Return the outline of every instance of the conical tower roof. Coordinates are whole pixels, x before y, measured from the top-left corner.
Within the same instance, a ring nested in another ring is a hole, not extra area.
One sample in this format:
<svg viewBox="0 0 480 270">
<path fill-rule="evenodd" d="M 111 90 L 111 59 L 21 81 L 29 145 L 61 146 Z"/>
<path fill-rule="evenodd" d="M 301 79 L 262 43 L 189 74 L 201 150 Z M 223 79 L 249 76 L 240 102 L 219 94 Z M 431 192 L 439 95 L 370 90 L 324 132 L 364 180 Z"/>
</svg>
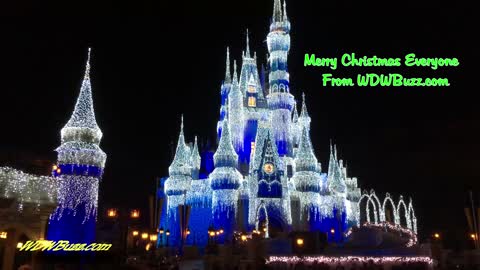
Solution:
<svg viewBox="0 0 480 270">
<path fill-rule="evenodd" d="M 89 47 L 84 77 L 79 95 L 73 112 L 69 120 L 65 126 L 66 127 L 91 128 L 90 129 L 100 130 L 98 126 L 96 121 L 93 103 L 92 95 L 92 91 L 90 79 L 90 54 L 91 50 Z"/>
<path fill-rule="evenodd" d="M 200 168 L 201 161 L 201 157 L 199 152 L 197 140 L 197 136 L 195 136 L 195 140 L 191 155 L 191 159 L 192 167 L 196 168 Z"/>
<path fill-rule="evenodd" d="M 228 122 L 229 121 L 223 121 L 222 128 L 222 134 L 219 143 L 218 147 L 214 155 L 214 163 L 215 167 L 236 167 L 237 165 L 238 156 L 236 153 L 232 144 Z"/>
<path fill-rule="evenodd" d="M 317 171 L 318 161 L 314 154 L 310 138 L 309 133 L 306 127 L 302 127 L 302 132 L 299 145 L 299 148 L 295 158 L 296 166 L 296 171 Z"/>
<path fill-rule="evenodd" d="M 181 118 L 181 127 L 175 154 L 174 158 L 169 168 L 169 172 L 170 176 L 180 174 L 185 175 L 189 175 L 191 172 L 191 168 L 190 163 L 191 153 L 189 148 L 185 142 L 183 128 L 183 115 Z"/>
</svg>

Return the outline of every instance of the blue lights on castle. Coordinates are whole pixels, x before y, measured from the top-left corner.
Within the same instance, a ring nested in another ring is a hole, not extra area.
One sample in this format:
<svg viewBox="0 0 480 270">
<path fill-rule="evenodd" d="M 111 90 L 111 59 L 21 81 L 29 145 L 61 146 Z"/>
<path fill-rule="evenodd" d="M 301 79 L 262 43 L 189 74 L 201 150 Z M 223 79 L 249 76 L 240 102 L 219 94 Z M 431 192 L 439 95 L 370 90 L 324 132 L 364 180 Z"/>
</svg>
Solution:
<svg viewBox="0 0 480 270">
<path fill-rule="evenodd" d="M 300 115 L 297 110 L 298 101 L 291 93 L 287 61 L 290 45 L 290 23 L 287 16 L 285 1 L 275 0 L 272 19 L 267 39 L 269 58 L 268 84 L 263 82 L 263 76 L 258 72 L 256 54 L 252 55 L 249 48 L 248 33 L 246 48 L 242 55 L 242 65 L 238 75 L 236 61 L 233 66 L 233 76 L 230 71 L 230 56 L 227 48 L 226 72 L 220 93 L 220 115 L 217 127 L 218 145 L 214 153 L 199 148 L 196 137 L 194 143 L 185 143 L 183 117 L 174 158 L 168 170 L 169 175 L 161 180 L 158 196 L 163 200 L 159 228 L 169 231 L 169 237 L 160 238 L 162 243 L 174 246 L 184 244 L 204 246 L 208 243 L 208 230 L 223 231 L 216 239 L 222 244 L 232 240 L 234 232 L 249 232 L 253 230 L 265 230 L 268 236 L 290 231 L 334 232 L 332 241 L 341 242 L 343 234 L 351 227 L 359 224 L 360 217 L 358 203 L 361 195 L 356 178 L 348 177 L 342 161 L 337 158 L 336 146 L 331 145 L 328 171 L 324 173 L 314 153 L 310 137 L 310 119 L 304 95 L 302 101 Z"/>
</svg>

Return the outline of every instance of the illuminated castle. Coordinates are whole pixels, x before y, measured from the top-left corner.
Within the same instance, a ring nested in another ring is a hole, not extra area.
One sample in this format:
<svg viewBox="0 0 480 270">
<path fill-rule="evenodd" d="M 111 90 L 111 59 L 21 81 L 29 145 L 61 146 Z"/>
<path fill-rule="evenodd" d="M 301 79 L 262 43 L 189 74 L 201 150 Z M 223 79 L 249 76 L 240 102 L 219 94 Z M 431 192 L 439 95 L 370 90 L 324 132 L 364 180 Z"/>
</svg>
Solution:
<svg viewBox="0 0 480 270">
<path fill-rule="evenodd" d="M 229 241 L 235 231 L 251 231 L 265 228 L 267 236 L 289 231 L 306 231 L 335 232 L 334 241 L 341 241 L 343 233 L 353 226 L 359 224 L 360 215 L 358 205 L 361 193 L 357 185 L 357 179 L 348 177 L 342 161 L 338 159 L 335 147 L 331 144 L 328 171 L 324 173 L 314 153 L 310 137 L 310 120 L 304 95 L 302 101 L 300 115 L 297 111 L 298 100 L 292 94 L 287 64 L 290 42 L 290 23 L 287 16 L 286 5 L 279 0 L 275 0 L 270 28 L 267 38 L 269 67 L 267 88 L 258 71 L 256 54 L 252 55 L 249 48 L 248 33 L 246 48 L 242 56 L 242 66 L 239 75 L 234 61 L 233 76 L 230 71 L 230 56 L 227 48 L 226 73 L 221 88 L 221 98 L 220 115 L 217 127 L 218 146 L 213 156 L 207 152 L 200 152 L 196 137 L 193 144 L 186 144 L 183 129 L 183 118 L 174 159 L 169 168 L 169 177 L 162 180 L 159 194 L 164 200 L 160 226 L 169 232 L 169 244 L 178 244 L 183 238 L 187 243 L 203 245 L 207 243 L 209 229 L 224 230 L 218 237 L 219 242 Z M 185 224 L 185 215 L 179 210 L 181 205 L 189 206 L 188 230 L 179 224 Z"/>
<path fill-rule="evenodd" d="M 50 218 L 47 237 L 50 240 L 68 240 L 74 243 L 92 243 L 95 239 L 95 226 L 97 214 L 99 182 L 102 176 L 107 155 L 100 149 L 99 145 L 102 137 L 102 133 L 96 122 L 93 105 L 92 92 L 90 81 L 90 49 L 89 51 L 85 73 L 80 92 L 73 112 L 70 119 L 61 131 L 61 145 L 55 150 L 58 154 L 58 164 L 54 166 L 53 174 L 57 183 L 57 195 L 58 207 Z"/>
</svg>

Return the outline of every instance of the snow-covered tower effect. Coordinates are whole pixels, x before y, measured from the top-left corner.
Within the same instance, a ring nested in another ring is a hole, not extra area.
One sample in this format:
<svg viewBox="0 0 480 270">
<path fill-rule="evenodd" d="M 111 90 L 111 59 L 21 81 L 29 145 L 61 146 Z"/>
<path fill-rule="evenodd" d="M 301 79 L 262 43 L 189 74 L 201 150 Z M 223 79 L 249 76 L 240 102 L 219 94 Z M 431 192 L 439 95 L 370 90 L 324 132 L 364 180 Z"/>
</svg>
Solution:
<svg viewBox="0 0 480 270">
<path fill-rule="evenodd" d="M 222 125 L 225 118 L 226 118 L 228 110 L 228 97 L 232 84 L 230 70 L 230 64 L 231 66 L 230 59 L 229 49 L 227 46 L 226 59 L 226 70 L 225 77 L 224 81 L 221 86 L 221 94 L 220 115 L 219 120 L 217 124 L 217 139 L 219 140 L 221 136 Z"/>
<path fill-rule="evenodd" d="M 286 63 L 290 45 L 290 23 L 287 17 L 286 4 L 280 0 L 274 0 L 274 11 L 267 39 L 269 62 L 268 86 L 263 82 L 258 70 L 256 53 L 251 50 L 250 38 L 247 32 L 239 78 L 235 62 L 232 76 L 228 48 L 226 60 L 225 77 L 221 85 L 220 115 L 217 125 L 218 146 L 213 158 L 213 169 L 198 172 L 199 164 L 211 164 L 210 149 L 202 149 L 196 142 L 190 150 L 185 142 L 183 131 L 181 131 L 175 157 L 169 170 L 170 174 L 161 193 L 167 194 L 168 210 L 164 215 L 160 224 L 170 230 L 170 245 L 179 245 L 179 219 L 176 214 L 178 205 L 186 205 L 191 207 L 188 227 L 191 233 L 184 239 L 188 244 L 206 245 L 208 241 L 207 230 L 215 230 L 215 239 L 221 242 L 229 240 L 235 231 L 262 231 L 265 237 L 272 237 L 293 231 L 306 231 L 328 233 L 335 231 L 334 237 L 329 237 L 330 241 L 342 241 L 344 233 L 351 227 L 359 224 L 360 217 L 358 203 L 361 196 L 356 178 L 347 178 L 346 169 L 332 144 L 328 172 L 322 172 L 322 167 L 314 152 L 323 150 L 312 146 L 311 130 L 311 117 L 308 111 L 306 98 L 294 98 Z"/>
<path fill-rule="evenodd" d="M 314 154 L 310 138 L 309 132 L 305 126 L 303 126 L 298 149 L 295 158 L 295 164 L 296 170 L 293 176 L 292 181 L 295 187 L 296 192 L 294 197 L 299 201 L 299 208 L 296 212 L 300 214 L 299 219 L 298 229 L 303 230 L 320 230 L 320 228 L 315 226 L 320 224 L 320 217 L 321 213 L 320 209 L 321 197 L 320 199 L 321 183 L 321 168 Z"/>
<path fill-rule="evenodd" d="M 222 135 L 217 149 L 214 155 L 214 163 L 215 167 L 214 171 L 210 174 L 211 188 L 213 190 L 212 201 L 213 224 L 217 228 L 222 228 L 226 233 L 222 235 L 220 240 L 222 242 L 232 236 L 235 225 L 237 211 L 238 197 L 238 190 L 242 181 L 243 177 L 237 169 L 238 161 L 238 155 L 236 154 L 231 142 L 229 127 L 225 121 L 222 128 Z"/>
<path fill-rule="evenodd" d="M 231 134 L 231 138 L 233 146 L 237 154 L 243 153 L 244 126 L 243 98 L 238 81 L 237 68 L 236 61 L 234 61 L 234 69 L 232 86 L 230 91 L 228 95 L 228 119 L 229 127 Z"/>
<path fill-rule="evenodd" d="M 75 243 L 86 243 L 95 241 L 95 227 L 98 203 L 98 191 L 107 155 L 100 149 L 99 145 L 102 137 L 102 133 L 96 122 L 92 96 L 92 90 L 90 80 L 90 49 L 89 49 L 84 78 L 75 107 L 70 119 L 61 131 L 61 145 L 55 150 L 58 154 L 57 168 L 52 172 L 59 182 L 57 193 L 59 205 L 51 217 L 48 229 L 48 240 L 68 240 Z"/>
<path fill-rule="evenodd" d="M 292 146 L 291 127 L 291 113 L 295 103 L 293 95 L 290 94 L 290 80 L 287 65 L 288 55 L 290 47 L 290 23 L 287 17 L 285 1 L 282 9 L 282 5 L 280 0 L 275 0 L 272 21 L 270 27 L 270 32 L 267 37 L 267 42 L 269 54 L 269 61 L 270 67 L 269 82 L 270 88 L 267 98 L 269 109 L 271 110 L 272 122 L 276 123 L 273 128 L 273 133 L 280 156 L 292 156 L 293 152 Z"/>
</svg>

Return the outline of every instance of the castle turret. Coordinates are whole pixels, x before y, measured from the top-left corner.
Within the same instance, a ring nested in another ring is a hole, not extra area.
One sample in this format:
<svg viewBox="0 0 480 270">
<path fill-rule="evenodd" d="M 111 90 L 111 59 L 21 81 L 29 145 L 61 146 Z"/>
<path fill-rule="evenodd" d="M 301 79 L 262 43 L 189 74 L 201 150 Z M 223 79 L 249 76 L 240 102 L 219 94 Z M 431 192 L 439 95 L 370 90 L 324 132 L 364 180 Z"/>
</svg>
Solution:
<svg viewBox="0 0 480 270">
<path fill-rule="evenodd" d="M 230 70 L 230 65 L 231 65 L 230 61 L 229 48 L 227 47 L 226 57 L 226 61 L 225 78 L 223 84 L 222 82 L 221 90 L 221 94 L 220 115 L 219 120 L 217 124 L 217 139 L 219 140 L 221 136 L 221 129 L 223 121 L 226 118 L 228 110 L 228 97 L 232 84 Z"/>
<path fill-rule="evenodd" d="M 308 131 L 310 130 L 310 126 L 311 120 L 310 116 L 309 116 L 306 104 L 306 98 L 304 92 L 302 95 L 302 109 L 300 115 L 300 116 L 298 119 L 298 121 L 300 125 L 300 129 L 302 129 L 302 127 L 305 127 L 307 130 Z"/>
<path fill-rule="evenodd" d="M 57 168 L 52 175 L 57 178 L 58 186 L 57 192 L 58 206 L 51 217 L 48 232 L 48 240 L 67 240 L 78 243 L 88 243 L 95 240 L 95 224 L 97 215 L 99 182 L 103 174 L 106 158 L 106 154 L 100 149 L 99 145 L 103 134 L 97 124 L 94 111 L 90 78 L 90 50 L 89 48 L 84 78 L 74 110 L 68 122 L 61 131 L 61 145 L 55 150 L 58 154 Z"/>
<path fill-rule="evenodd" d="M 192 175 L 192 179 L 195 180 L 199 179 L 199 174 L 201 163 L 201 157 L 199 152 L 197 140 L 197 136 L 195 136 L 195 140 L 191 155 L 191 159 Z"/>
<path fill-rule="evenodd" d="M 232 142 L 234 148 L 237 154 L 243 154 L 244 125 L 243 102 L 243 97 L 239 87 L 237 74 L 236 61 L 234 61 L 234 73 L 233 78 L 232 87 L 228 96 L 228 119 Z"/>
<path fill-rule="evenodd" d="M 224 121 L 222 128 L 223 132 L 217 149 L 214 155 L 214 161 L 215 169 L 209 176 L 209 178 L 213 192 L 212 201 L 213 225 L 218 229 L 223 229 L 225 233 L 220 238 L 221 243 L 226 239 L 230 239 L 233 234 L 238 202 L 238 191 L 243 177 L 237 169 L 238 157 L 231 142 L 229 126 Z"/>
<path fill-rule="evenodd" d="M 324 193 L 323 199 L 325 207 L 323 211 L 326 217 L 325 222 L 330 228 L 326 228 L 328 231 L 331 227 L 335 231 L 334 238 L 335 241 L 342 241 L 343 233 L 347 227 L 347 209 L 346 190 L 347 192 L 345 181 L 342 170 L 343 162 L 338 160 L 336 146 L 330 145 L 330 158 L 326 187 L 327 189 Z"/>
<path fill-rule="evenodd" d="M 270 71 L 269 78 L 269 85 L 270 89 L 267 97 L 268 105 L 271 111 L 271 121 L 276 124 L 273 130 L 274 136 L 280 156 L 293 156 L 291 136 L 291 114 L 295 102 L 294 97 L 290 94 L 289 77 L 287 66 L 287 60 L 290 47 L 290 23 L 285 13 L 283 14 L 280 0 L 274 0 L 274 11 L 270 28 L 270 32 L 267 37 L 267 42 L 269 54 Z"/>
<path fill-rule="evenodd" d="M 306 127 L 303 127 L 299 145 L 294 161 L 295 161 L 296 170 L 292 178 L 292 182 L 294 183 L 300 202 L 301 217 L 301 226 L 309 226 L 302 229 L 316 230 L 320 230 L 320 222 L 321 218 L 320 209 L 321 200 L 320 202 L 321 180 L 319 164 L 313 150 L 310 138 L 309 133 Z"/>
<path fill-rule="evenodd" d="M 171 164 L 168 169 L 169 171 L 169 178 L 165 182 L 165 191 L 169 199 L 168 202 L 169 208 L 177 206 L 183 202 L 185 193 L 188 189 L 192 178 L 192 164 L 191 159 L 192 153 L 190 149 L 185 142 L 183 128 L 183 115 L 181 118 L 181 124 L 179 136 L 175 154 L 174 158 Z"/>
<path fill-rule="evenodd" d="M 301 136 L 302 130 L 301 126 L 299 122 L 299 117 L 297 107 L 297 102 L 295 102 L 293 111 L 292 116 L 292 131 L 291 129 L 292 134 L 293 146 L 294 148 L 298 148 Z"/>
</svg>

